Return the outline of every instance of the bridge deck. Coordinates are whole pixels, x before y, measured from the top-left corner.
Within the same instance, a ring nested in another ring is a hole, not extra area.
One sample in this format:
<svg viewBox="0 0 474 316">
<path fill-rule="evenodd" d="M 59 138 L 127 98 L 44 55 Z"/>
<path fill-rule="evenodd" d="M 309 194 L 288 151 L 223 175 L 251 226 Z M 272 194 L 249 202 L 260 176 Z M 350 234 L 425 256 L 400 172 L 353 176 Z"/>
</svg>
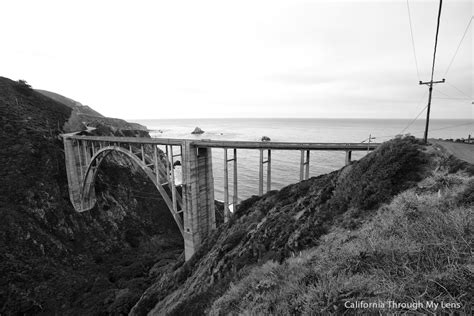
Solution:
<svg viewBox="0 0 474 316">
<path fill-rule="evenodd" d="M 153 144 L 156 145 L 173 145 L 178 146 L 182 145 L 185 140 L 191 141 L 193 146 L 208 148 L 226 148 L 249 149 L 291 150 L 320 150 L 341 151 L 345 151 L 349 150 L 354 151 L 364 151 L 368 149 L 372 150 L 379 146 L 379 143 L 371 143 L 370 145 L 365 143 L 320 143 L 298 142 L 280 142 L 246 141 L 207 140 L 178 139 L 166 138 L 148 138 L 126 137 L 89 136 L 81 136 L 76 135 L 72 136 L 65 136 L 69 138 L 88 141 L 95 141 L 117 143 Z"/>
</svg>

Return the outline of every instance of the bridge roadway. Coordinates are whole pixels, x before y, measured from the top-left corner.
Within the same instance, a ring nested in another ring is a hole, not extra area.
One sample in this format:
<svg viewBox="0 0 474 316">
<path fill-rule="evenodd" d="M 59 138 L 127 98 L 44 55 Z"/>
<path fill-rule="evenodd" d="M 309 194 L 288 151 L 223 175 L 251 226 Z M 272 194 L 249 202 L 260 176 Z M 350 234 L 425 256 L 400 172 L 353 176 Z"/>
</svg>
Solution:
<svg viewBox="0 0 474 316">
<path fill-rule="evenodd" d="M 212 162 L 212 149 L 224 149 L 224 221 L 228 221 L 231 215 L 230 204 L 236 210 L 238 199 L 238 149 L 251 149 L 260 151 L 259 170 L 259 195 L 264 194 L 264 166 L 266 166 L 266 191 L 271 190 L 271 150 L 297 150 L 301 152 L 300 167 L 300 181 L 309 179 L 310 151 L 346 151 L 345 165 L 350 164 L 352 151 L 367 151 L 376 149 L 380 143 L 333 143 L 271 142 L 178 139 L 93 136 L 84 136 L 73 134 L 63 134 L 70 199 L 76 210 L 80 212 L 92 209 L 96 201 L 94 185 L 97 172 L 105 157 L 113 153 L 126 157 L 141 168 L 154 184 L 170 210 L 183 236 L 185 244 L 185 257 L 187 261 L 198 248 L 203 238 L 215 228 L 214 189 Z M 177 191 L 175 183 L 174 165 L 176 157 L 181 157 L 182 173 L 182 195 Z M 229 200 L 229 171 L 233 171 L 233 185 L 232 204 Z M 229 160 L 228 149 L 233 153 Z M 161 151 L 158 146 L 164 146 L 165 151 Z M 232 163 L 232 170 L 229 169 L 228 163 Z M 179 151 L 172 152 L 178 147 Z"/>
<path fill-rule="evenodd" d="M 153 145 L 166 145 L 181 146 L 184 141 L 191 141 L 193 145 L 197 147 L 210 148 L 262 149 L 279 150 L 310 150 L 333 151 L 360 151 L 373 150 L 379 146 L 379 143 L 319 143 L 297 142 L 247 141 L 208 140 L 204 139 L 197 140 L 187 139 L 159 138 L 118 137 L 96 136 L 83 136 L 76 135 L 68 137 L 79 140 L 116 143 L 146 144 Z"/>
</svg>

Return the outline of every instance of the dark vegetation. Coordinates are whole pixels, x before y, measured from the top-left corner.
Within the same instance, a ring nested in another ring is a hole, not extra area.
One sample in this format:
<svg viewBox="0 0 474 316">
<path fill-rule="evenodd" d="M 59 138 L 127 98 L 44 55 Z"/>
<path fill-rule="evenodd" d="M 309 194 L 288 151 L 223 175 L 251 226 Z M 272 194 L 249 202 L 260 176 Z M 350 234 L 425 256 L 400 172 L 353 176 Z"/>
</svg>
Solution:
<svg viewBox="0 0 474 316">
<path fill-rule="evenodd" d="M 173 219 L 145 176 L 119 156 L 114 156 L 103 165 L 96 184 L 97 206 L 90 212 L 76 213 L 69 201 L 60 133 L 68 129 L 87 126 L 96 128 L 92 133 L 101 135 L 146 136 L 145 130 L 101 117 L 85 114 L 74 108 L 74 101 L 66 106 L 36 92 L 24 81 L 16 82 L 0 77 L 0 163 L 0 298 L 0 314 L 117 315 L 121 314 L 144 315 L 151 313 L 175 315 L 226 314 L 337 314 L 344 313 L 343 304 L 344 299 L 391 299 L 403 301 L 410 297 L 463 303 L 463 313 L 469 313 L 474 281 L 472 267 L 472 227 L 474 196 L 473 166 L 425 146 L 412 137 L 399 138 L 386 143 L 373 153 L 343 169 L 243 201 L 229 222 L 218 227 L 187 263 L 182 255 L 182 239 Z M 216 219 L 222 223 L 222 204 L 216 203 Z"/>
<path fill-rule="evenodd" d="M 128 166 L 117 157 L 107 162 L 99 173 L 97 187 L 98 204 L 91 212 L 76 213 L 70 204 L 65 170 L 62 140 L 59 135 L 72 112 L 70 108 L 35 91 L 24 81 L 16 82 L 0 77 L 0 219 L 0 315 L 33 314 L 83 315 L 116 314 L 127 313 L 152 281 L 177 260 L 182 254 L 182 239 L 177 227 L 153 186 L 139 171 Z M 110 135 L 117 133 L 129 136 L 146 135 L 142 129 L 134 133 L 132 129 L 122 131 L 109 124 L 103 126 L 97 123 L 98 131 Z"/>
<path fill-rule="evenodd" d="M 472 250 L 474 210 L 472 206 L 473 177 L 463 172 L 451 174 L 443 167 L 432 175 L 424 179 L 415 187 L 398 194 L 390 203 L 379 208 L 376 214 L 362 223 L 360 228 L 352 231 L 334 226 L 319 245 L 281 263 L 270 261 L 259 267 L 254 268 L 245 276 L 233 284 L 228 291 L 215 301 L 211 309 L 211 315 L 242 314 L 246 313 L 287 315 L 294 314 L 312 315 L 317 314 L 338 315 L 347 313 L 363 315 L 367 314 L 392 313 L 396 315 L 417 314 L 439 314 L 472 315 L 474 273 L 472 266 Z M 359 309 L 349 310 L 343 305 L 347 301 L 353 302 L 357 300 L 368 302 L 431 302 L 454 306 L 435 309 L 426 305 L 414 310 L 408 308 L 388 309 Z"/>
<path fill-rule="evenodd" d="M 408 137 L 387 142 L 375 152 L 346 168 L 293 185 L 288 186 L 279 191 L 272 191 L 261 197 L 254 197 L 243 202 L 228 224 L 221 226 L 213 235 L 208 238 L 202 247 L 189 262 L 176 265 L 172 274 L 164 276 L 147 290 L 133 310 L 134 314 L 145 315 L 153 305 L 157 311 L 178 315 L 191 311 L 195 314 L 203 314 L 231 283 L 245 275 L 253 267 L 269 261 L 282 262 L 306 249 L 318 246 L 321 242 L 321 237 L 326 235 L 336 227 L 347 229 L 357 229 L 369 216 L 373 216 L 381 205 L 388 202 L 397 194 L 416 185 L 427 173 L 430 157 L 416 139 Z"/>
<path fill-rule="evenodd" d="M 474 144 L 474 138 L 466 138 L 468 139 L 462 138 L 458 138 L 454 139 L 450 138 L 451 139 L 440 139 L 438 140 L 443 140 L 452 142 L 461 143 Z"/>
</svg>

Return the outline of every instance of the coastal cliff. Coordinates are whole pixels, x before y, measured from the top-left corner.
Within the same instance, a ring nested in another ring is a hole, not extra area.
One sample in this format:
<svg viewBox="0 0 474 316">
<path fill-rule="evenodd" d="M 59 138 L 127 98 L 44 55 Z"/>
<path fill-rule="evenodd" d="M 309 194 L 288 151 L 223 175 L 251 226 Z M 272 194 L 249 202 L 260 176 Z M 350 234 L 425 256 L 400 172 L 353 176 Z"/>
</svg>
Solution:
<svg viewBox="0 0 474 316">
<path fill-rule="evenodd" d="M 40 94 L 23 82 L 16 82 L 0 77 L 0 117 L 1 121 L 0 172 L 0 258 L 0 315 L 31 314 L 51 314 L 72 315 L 117 314 L 125 313 L 133 306 L 161 269 L 181 256 L 183 245 L 181 235 L 164 203 L 155 192 L 155 188 L 139 170 L 114 159 L 106 162 L 99 172 L 96 187 L 98 202 L 95 208 L 89 212 L 77 213 L 70 203 L 64 161 L 63 145 L 60 134 L 65 132 L 64 126 L 70 121 L 74 109 Z M 114 125 L 115 119 L 89 116 L 81 118 L 81 122 L 96 127 L 93 133 L 105 135 L 148 136 L 143 128 L 135 129 Z"/>
<path fill-rule="evenodd" d="M 0 314 L 121 315 L 281 314 L 340 314 L 347 311 L 346 301 L 384 301 L 406 302 L 407 298 L 455 304 L 449 311 L 470 314 L 474 280 L 472 256 L 474 193 L 474 167 L 451 156 L 433 146 L 427 146 L 410 137 L 396 139 L 385 143 L 372 153 L 344 168 L 243 201 L 228 223 L 219 225 L 190 260 L 184 263 L 182 237 L 169 212 L 153 186 L 139 170 L 116 157 L 106 162 L 99 172 L 96 188 L 98 203 L 90 212 L 76 213 L 69 201 L 61 133 L 88 128 L 94 135 L 147 136 L 146 128 L 129 125 L 120 120 L 107 118 L 73 100 L 56 95 L 53 99 L 37 92 L 23 82 L 16 82 L 0 77 L 1 162 L 0 209 Z M 405 313 L 408 308 L 398 307 L 393 312 Z M 368 310 L 353 311 L 362 314 Z"/>
</svg>

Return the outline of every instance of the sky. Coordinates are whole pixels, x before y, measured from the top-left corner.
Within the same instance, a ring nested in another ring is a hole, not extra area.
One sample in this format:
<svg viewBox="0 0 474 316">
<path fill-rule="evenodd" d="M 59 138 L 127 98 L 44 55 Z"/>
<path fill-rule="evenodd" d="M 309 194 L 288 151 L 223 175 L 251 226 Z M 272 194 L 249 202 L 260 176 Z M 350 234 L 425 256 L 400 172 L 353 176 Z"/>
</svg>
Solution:
<svg viewBox="0 0 474 316">
<path fill-rule="evenodd" d="M 419 80 L 429 82 L 439 1 L 435 0 L 409 0 L 416 62 L 410 29 L 407 1 L 326 1 L 274 0 L 206 1 L 88 1 L 26 1 L 0 1 L 0 28 L 3 32 L 0 53 L 0 75 L 15 80 L 24 79 L 34 88 L 53 91 L 90 106 L 104 115 L 126 119 L 267 117 L 350 118 L 414 118 L 427 104 L 428 86 L 418 84 Z M 473 15 L 473 5 L 471 0 L 444 0 L 443 4 L 434 80 L 446 79 L 446 83 L 434 86 L 432 106 L 432 118 L 473 118 L 473 21 L 468 29 L 463 42 L 461 38 Z"/>
</svg>

